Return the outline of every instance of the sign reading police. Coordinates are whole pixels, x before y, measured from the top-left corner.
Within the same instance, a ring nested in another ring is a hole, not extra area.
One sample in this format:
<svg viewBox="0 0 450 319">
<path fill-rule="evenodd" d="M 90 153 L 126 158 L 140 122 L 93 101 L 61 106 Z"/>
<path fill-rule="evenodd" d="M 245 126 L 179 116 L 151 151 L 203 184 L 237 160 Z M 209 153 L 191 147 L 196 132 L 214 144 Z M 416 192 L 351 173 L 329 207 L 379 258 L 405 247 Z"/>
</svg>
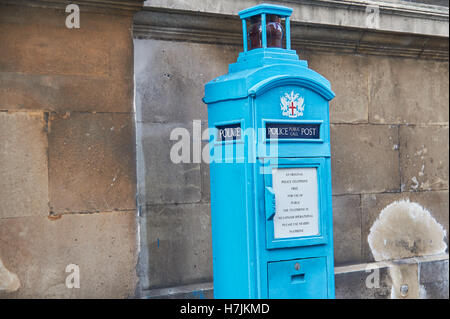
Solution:
<svg viewBox="0 0 450 319">
<path fill-rule="evenodd" d="M 285 123 L 266 123 L 266 138 L 269 139 L 320 139 L 320 124 L 307 124 Z"/>
<path fill-rule="evenodd" d="M 298 168 L 274 168 L 272 172 L 273 180 L 273 189 L 275 194 L 276 212 L 274 219 L 274 238 L 286 238 L 318 235 L 319 230 L 318 193 L 317 168 L 311 167 L 300 167 Z"/>
<path fill-rule="evenodd" d="M 241 125 L 240 123 L 236 123 L 234 124 L 230 124 L 226 125 L 216 126 L 217 131 L 216 140 L 217 141 L 227 141 L 240 140 L 241 138 Z"/>
</svg>

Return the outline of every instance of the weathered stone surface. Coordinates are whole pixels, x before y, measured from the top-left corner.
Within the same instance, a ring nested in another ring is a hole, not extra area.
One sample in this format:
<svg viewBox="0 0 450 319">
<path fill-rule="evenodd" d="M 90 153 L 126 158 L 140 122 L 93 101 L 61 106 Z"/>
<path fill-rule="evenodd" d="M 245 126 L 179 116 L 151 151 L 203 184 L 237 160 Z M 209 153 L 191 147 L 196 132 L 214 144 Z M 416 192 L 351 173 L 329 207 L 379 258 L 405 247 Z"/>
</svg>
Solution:
<svg viewBox="0 0 450 319">
<path fill-rule="evenodd" d="M 361 212 L 360 195 L 347 195 L 343 196 L 333 196 L 333 224 L 334 246 L 334 253 L 335 265 L 339 265 L 353 263 L 359 263 L 361 260 Z"/>
<path fill-rule="evenodd" d="M 46 216 L 48 213 L 48 182 L 47 139 L 45 117 L 43 113 L 34 112 L 30 113 L 18 112 L 14 113 L 0 112 L 0 218 L 10 217 L 31 216 Z"/>
<path fill-rule="evenodd" d="M 49 175 L 50 197 L 50 209 L 55 212 L 109 211 L 114 210 L 127 210 L 135 208 L 136 184 L 135 154 L 134 120 L 132 115 L 126 114 L 112 114 L 100 113 L 96 114 L 84 113 L 70 113 L 63 115 L 52 115 L 49 121 Z"/>
<path fill-rule="evenodd" d="M 81 4 L 81 29 L 68 29 L 65 25 L 66 13 L 60 9 L 41 8 L 35 5 L 23 6 L 1 4 L 0 12 L 0 110 L 18 111 L 14 113 L 0 112 L 0 258 L 7 269 L 18 276 L 22 288 L 12 293 L 0 293 L 0 298 L 122 298 L 134 295 L 136 282 L 137 242 L 135 207 L 135 148 L 133 102 L 133 60 L 131 24 L 132 15 L 85 12 Z M 68 264 L 79 264 L 81 275 L 81 289 L 67 289 L 65 283 L 68 274 L 65 270 Z M 123 212 L 87 214 L 48 215 L 50 208 L 54 213 L 128 210 Z M 120 112 L 124 114 L 65 113 L 67 111 L 108 112 Z M 47 125 L 47 114 L 42 111 L 54 111 L 59 114 L 51 114 Z"/>
<path fill-rule="evenodd" d="M 361 297 L 362 291 L 363 280 L 360 272 L 348 272 L 340 274 L 335 274 L 335 299 L 356 299 Z"/>
<path fill-rule="evenodd" d="M 201 201 L 201 182 L 200 163 L 192 163 L 192 146 L 192 132 L 192 127 L 186 127 L 182 124 L 172 124 L 146 123 L 141 125 L 142 133 L 144 158 L 146 170 L 145 175 L 145 191 L 147 204 L 176 203 L 192 203 Z M 174 163 L 171 159 L 170 153 L 173 146 L 181 141 L 180 136 L 173 136 L 177 140 L 170 141 L 170 135 L 173 129 L 182 128 L 188 130 L 190 140 L 187 140 L 186 148 L 182 152 L 190 152 L 189 163 Z"/>
<path fill-rule="evenodd" d="M 429 283 L 444 281 L 449 281 L 449 260 L 448 259 L 444 260 L 439 260 L 430 262 L 420 263 L 420 284 Z"/>
<path fill-rule="evenodd" d="M 366 29 L 365 32 L 371 32 L 367 25 L 372 22 L 367 20 L 368 14 L 365 10 L 361 10 L 361 4 L 349 2 L 339 3 L 323 1 L 317 2 L 301 2 L 279 1 L 276 3 L 294 8 L 291 16 L 292 24 L 313 24 L 337 26 L 343 26 L 346 28 Z M 387 1 L 380 9 L 380 28 L 378 29 L 401 33 L 416 33 L 442 37 L 448 36 L 449 33 L 445 19 L 439 19 L 442 14 L 440 8 L 428 11 L 421 16 L 411 15 L 411 12 L 418 12 L 417 6 L 408 1 L 400 7 L 396 1 Z M 216 0 L 198 0 L 190 1 L 168 0 L 146 0 L 143 7 L 164 8 L 169 8 L 179 10 L 186 10 L 198 12 L 207 12 L 211 14 L 231 15 L 235 15 L 241 10 L 255 5 L 260 3 L 254 0 L 233 0 L 225 1 L 218 6 Z M 445 2 L 442 0 L 436 0 L 440 3 Z M 431 18 L 424 18 L 425 14 Z M 427 0 L 427 2 L 432 1 L 436 4 L 434 0 Z M 366 33 L 361 34 L 360 38 Z"/>
<path fill-rule="evenodd" d="M 118 74 L 132 78 L 132 70 L 129 63 L 133 61 L 132 56 L 132 40 L 130 34 L 132 20 L 130 16 L 97 14 L 80 11 L 80 29 L 68 29 L 65 24 L 67 14 L 64 10 L 24 7 L 19 10 L 14 6 L 2 6 L 0 23 L 3 31 L 0 38 L 2 44 L 2 55 L 0 59 L 0 69 L 4 72 L 16 72 L 37 74 L 94 75 L 103 75 Z M 123 65 L 115 64 L 124 61 L 128 62 Z"/>
<path fill-rule="evenodd" d="M 133 90 L 133 84 L 132 80 L 118 80 L 105 77 L 78 75 L 67 76 L 65 75 L 51 75 L 29 74 L 0 72 L 0 110 L 18 110 L 22 109 L 55 111 L 59 112 L 74 111 L 122 112 L 132 112 Z"/>
<path fill-rule="evenodd" d="M 424 290 L 425 294 L 425 298 L 430 299 L 449 299 L 449 260 L 447 259 L 445 260 L 436 260 L 436 261 L 420 263 L 419 265 L 420 269 L 420 283 Z"/>
<path fill-rule="evenodd" d="M 147 246 L 149 257 L 148 263 L 150 287 L 143 288 L 155 288 L 175 286 L 189 284 L 196 282 L 212 281 L 212 260 L 211 241 L 210 208 L 209 204 L 188 204 L 186 205 L 172 205 L 152 206 L 147 208 L 146 216 L 147 224 Z"/>
<path fill-rule="evenodd" d="M 208 163 L 209 163 L 210 158 L 209 156 L 209 152 L 207 152 L 207 158 L 204 159 L 208 161 L 208 162 L 202 161 L 201 167 L 202 189 L 201 187 L 202 195 L 202 201 L 205 202 L 210 202 L 211 195 L 210 192 L 210 168 Z M 202 148 L 202 149 L 205 147 L 209 148 L 208 143 L 204 141 Z"/>
<path fill-rule="evenodd" d="M 135 40 L 135 64 L 137 108 L 141 108 L 142 115 L 139 121 L 163 123 L 167 122 L 192 123 L 193 119 L 206 120 L 207 116 L 207 107 L 202 101 L 204 94 L 204 85 L 214 78 L 227 72 L 228 64 L 234 62 L 239 52 L 238 48 L 230 46 L 217 46 L 213 45 L 151 40 Z"/>
<path fill-rule="evenodd" d="M 149 297 L 149 299 L 214 299 L 214 293 L 213 289 L 207 289 L 209 290 L 195 291 L 185 292 L 173 294 L 162 295 L 153 297 Z"/>
<path fill-rule="evenodd" d="M 407 191 L 432 190 L 448 189 L 449 171 L 449 128 L 440 126 L 434 127 L 401 126 L 399 129 L 400 143 L 400 159 L 403 189 Z"/>
<path fill-rule="evenodd" d="M 213 290 L 213 282 L 205 282 L 203 283 L 196 283 L 189 285 L 185 285 L 174 287 L 163 288 L 157 289 L 152 289 L 143 291 L 143 298 L 154 299 L 214 299 Z"/>
<path fill-rule="evenodd" d="M 21 287 L 18 291 L 11 293 L 0 293 L 0 298 L 122 298 L 133 296 L 137 280 L 136 275 L 137 250 L 135 245 L 136 237 L 136 217 L 134 211 L 124 212 L 89 214 L 64 215 L 58 219 L 51 220 L 46 217 L 31 217 L 4 219 L 0 219 L 0 240 L 2 244 L 1 257 L 6 267 L 17 274 L 21 282 Z M 66 279 L 72 272 L 66 272 L 66 267 L 71 264 L 79 265 L 80 274 L 80 288 L 74 288 L 70 289 L 66 287 Z"/>
<path fill-rule="evenodd" d="M 449 284 L 448 259 L 446 260 L 439 260 L 431 262 L 426 263 L 422 263 L 419 265 L 420 269 L 420 283 L 425 291 L 425 297 L 428 299 L 449 299 Z"/>
<path fill-rule="evenodd" d="M 379 268 L 377 267 L 367 267 L 367 269 L 362 270 L 339 272 L 335 274 L 336 299 L 386 299 L 390 298 L 391 288 L 391 282 L 388 271 L 388 268 L 384 267 Z"/>
<path fill-rule="evenodd" d="M 449 75 L 448 62 L 440 62 L 411 59 L 403 59 L 384 57 L 369 57 L 369 64 L 369 121 L 373 123 L 394 124 L 398 123 L 417 124 L 439 124 L 448 123 L 449 115 Z"/>
<path fill-rule="evenodd" d="M 447 280 L 441 280 L 443 281 L 428 283 L 424 283 L 423 287 L 425 291 L 425 298 L 428 299 L 449 299 L 449 281 Z"/>
<path fill-rule="evenodd" d="M 417 202 L 429 211 L 436 220 L 439 223 L 443 226 L 448 234 L 449 228 L 448 216 L 449 206 L 448 195 L 448 191 L 435 191 L 431 192 L 417 192 L 385 194 L 374 194 L 362 195 L 362 257 L 364 261 L 372 261 L 374 260 L 367 241 L 367 237 L 370 232 L 370 228 L 378 216 L 382 209 L 391 203 L 403 199 L 408 199 L 412 202 Z M 403 225 L 396 225 L 396 227 L 400 227 Z M 448 237 L 447 239 L 447 246 L 448 244 Z"/>
<path fill-rule="evenodd" d="M 131 31 L 132 18 L 128 16 L 95 14 L 81 11 L 80 29 L 69 29 L 64 25 L 67 14 L 62 10 L 24 7 L 19 10 L 14 6 L 2 6 L 0 12 L 0 20 L 2 51 L 0 62 L 1 79 L 0 84 L 0 109 L 40 109 L 56 111 L 101 111 L 132 112 L 133 86 L 133 61 Z"/>
<path fill-rule="evenodd" d="M 368 58 L 364 56 L 352 55 L 319 54 L 315 52 L 309 52 L 305 53 L 300 50 L 296 51 L 301 53 L 301 58 L 307 59 L 310 68 L 327 78 L 331 83 L 332 90 L 335 92 L 336 96 L 330 103 L 330 119 L 332 123 L 368 123 L 368 66 L 367 62 Z"/>
<path fill-rule="evenodd" d="M 336 288 L 336 299 L 389 299 L 393 297 L 402 299 L 407 298 L 425 298 L 429 299 L 442 298 L 448 298 L 448 268 L 442 267 L 441 264 L 448 265 L 448 261 L 429 261 L 418 263 L 412 260 L 405 260 L 400 262 L 383 265 L 370 264 L 349 266 L 336 268 L 335 282 Z M 430 277 L 428 273 L 422 274 L 417 267 L 426 268 L 433 268 L 436 273 Z M 400 287 L 404 284 L 408 285 L 408 293 L 402 297 L 400 294 Z M 442 277 L 441 281 L 434 281 L 438 277 Z M 420 281 L 418 276 L 420 272 Z"/>
<path fill-rule="evenodd" d="M 366 264 L 334 268 L 336 272 L 335 276 L 336 296 L 337 299 L 389 299 L 393 297 L 402 299 L 405 298 L 425 298 L 429 299 L 442 298 L 448 298 L 448 260 L 438 261 L 427 261 L 418 263 L 410 259 L 384 265 L 376 264 Z M 399 288 L 404 284 L 408 284 L 408 294 L 401 297 Z M 433 269 L 434 274 L 424 273 L 418 271 L 418 267 L 430 269 Z M 441 267 L 447 263 L 447 268 Z M 439 276 L 441 280 L 435 281 Z M 394 283 L 394 292 L 392 289 Z"/>
<path fill-rule="evenodd" d="M 400 190 L 400 178 L 398 152 L 398 132 L 396 127 L 380 125 L 364 125 L 366 124 L 354 125 L 336 124 L 331 126 L 331 147 L 333 194 L 347 194 L 398 191 Z"/>
</svg>

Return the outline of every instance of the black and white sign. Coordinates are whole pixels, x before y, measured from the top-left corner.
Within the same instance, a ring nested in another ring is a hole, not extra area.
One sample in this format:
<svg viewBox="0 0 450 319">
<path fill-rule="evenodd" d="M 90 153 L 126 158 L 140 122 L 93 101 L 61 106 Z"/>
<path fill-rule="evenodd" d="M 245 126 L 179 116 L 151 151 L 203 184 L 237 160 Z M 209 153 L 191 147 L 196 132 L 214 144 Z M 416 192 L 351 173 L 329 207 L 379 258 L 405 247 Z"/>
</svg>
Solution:
<svg viewBox="0 0 450 319">
<path fill-rule="evenodd" d="M 275 195 L 276 209 L 276 213 L 274 217 L 274 238 L 277 239 L 319 235 L 319 229 L 318 189 L 317 168 L 311 167 L 304 167 L 300 168 L 275 168 L 272 170 L 273 188 Z"/>
<path fill-rule="evenodd" d="M 320 124 L 310 124 L 288 123 L 266 123 L 266 138 L 269 139 L 320 139 Z"/>
<path fill-rule="evenodd" d="M 240 140 L 241 138 L 241 125 L 240 123 L 236 123 L 234 124 L 230 124 L 226 125 L 216 126 L 217 132 L 216 142 L 217 141 L 227 141 Z"/>
</svg>

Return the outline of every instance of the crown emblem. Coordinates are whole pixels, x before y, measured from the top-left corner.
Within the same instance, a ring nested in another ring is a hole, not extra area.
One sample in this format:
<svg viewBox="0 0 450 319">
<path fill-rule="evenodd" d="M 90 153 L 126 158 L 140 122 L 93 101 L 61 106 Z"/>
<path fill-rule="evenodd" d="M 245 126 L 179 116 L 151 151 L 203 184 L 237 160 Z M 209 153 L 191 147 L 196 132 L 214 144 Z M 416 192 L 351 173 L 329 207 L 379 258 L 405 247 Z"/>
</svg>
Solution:
<svg viewBox="0 0 450 319">
<path fill-rule="evenodd" d="M 299 94 L 294 94 L 294 90 L 290 94 L 286 93 L 280 99 L 280 104 L 283 117 L 284 116 L 286 116 L 290 118 L 296 118 L 300 116 L 303 116 L 304 107 L 304 98 L 300 97 Z"/>
</svg>

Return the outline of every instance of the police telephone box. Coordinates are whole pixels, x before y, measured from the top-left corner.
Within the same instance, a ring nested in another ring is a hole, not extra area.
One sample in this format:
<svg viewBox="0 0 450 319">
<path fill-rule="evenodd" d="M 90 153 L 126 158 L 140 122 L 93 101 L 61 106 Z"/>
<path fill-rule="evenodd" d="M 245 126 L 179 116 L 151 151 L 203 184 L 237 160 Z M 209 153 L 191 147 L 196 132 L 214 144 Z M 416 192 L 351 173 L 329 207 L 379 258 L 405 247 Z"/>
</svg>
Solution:
<svg viewBox="0 0 450 319">
<path fill-rule="evenodd" d="M 210 157 L 211 211 L 214 289 L 215 298 L 334 298 L 334 278 L 332 218 L 329 110 L 329 102 L 334 96 L 329 83 L 324 77 L 308 68 L 307 61 L 301 60 L 290 45 L 290 17 L 292 9 L 276 5 L 262 4 L 239 12 L 243 31 L 243 51 L 239 55 L 237 62 L 229 65 L 229 73 L 219 77 L 206 84 L 204 101 L 207 105 L 210 137 Z"/>
</svg>

